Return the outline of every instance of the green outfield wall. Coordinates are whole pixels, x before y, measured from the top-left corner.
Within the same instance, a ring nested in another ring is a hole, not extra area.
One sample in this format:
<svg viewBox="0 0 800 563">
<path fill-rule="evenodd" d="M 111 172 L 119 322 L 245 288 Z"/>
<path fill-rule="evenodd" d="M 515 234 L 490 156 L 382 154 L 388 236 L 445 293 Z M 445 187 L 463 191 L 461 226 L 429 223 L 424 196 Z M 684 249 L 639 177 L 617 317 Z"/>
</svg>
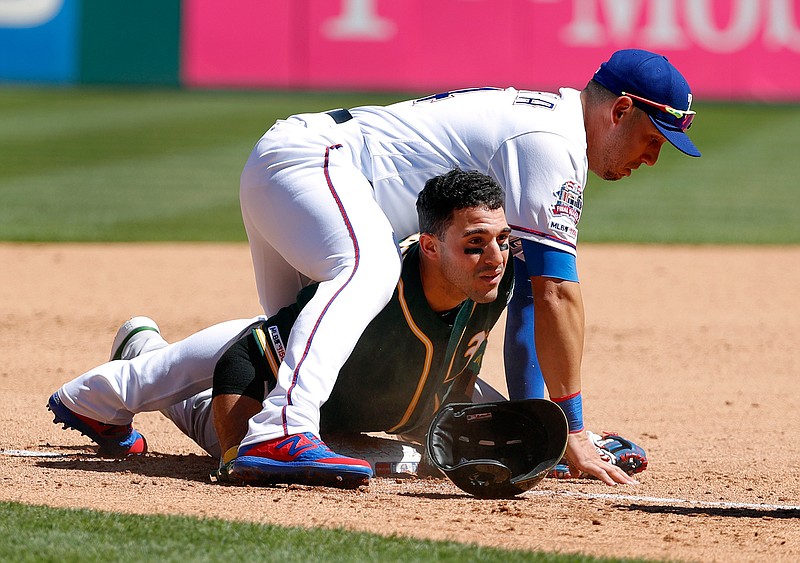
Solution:
<svg viewBox="0 0 800 563">
<path fill-rule="evenodd" d="M 175 86 L 179 85 L 181 4 L 179 0 L 138 0 L 134 2 L 112 2 L 101 0 L 84 0 L 80 18 L 79 53 L 79 80 L 86 83 L 119 84 L 151 84 Z"/>
</svg>

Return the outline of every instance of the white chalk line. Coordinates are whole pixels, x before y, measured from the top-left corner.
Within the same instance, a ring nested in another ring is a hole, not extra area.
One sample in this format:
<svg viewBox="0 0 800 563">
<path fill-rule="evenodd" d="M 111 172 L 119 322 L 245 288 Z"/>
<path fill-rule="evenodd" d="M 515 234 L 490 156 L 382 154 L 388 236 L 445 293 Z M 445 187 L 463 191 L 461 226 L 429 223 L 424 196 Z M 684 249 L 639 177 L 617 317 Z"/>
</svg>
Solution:
<svg viewBox="0 0 800 563">
<path fill-rule="evenodd" d="M 14 457 L 39 457 L 52 458 L 69 457 L 75 454 L 69 454 L 54 452 L 28 450 L 8 449 L 0 449 L 0 455 L 6 455 Z"/>
<path fill-rule="evenodd" d="M 654 497 L 606 493 L 582 493 L 570 491 L 532 490 L 525 493 L 540 496 L 564 496 L 588 499 L 605 499 L 649 503 L 687 505 L 714 508 L 748 509 L 757 510 L 789 510 L 800 511 L 800 506 L 794 505 L 767 504 L 755 503 L 743 503 L 720 501 L 706 501 L 667 497 Z"/>
<path fill-rule="evenodd" d="M 562 496 L 589 499 L 600 499 L 673 505 L 685 505 L 714 508 L 746 509 L 767 511 L 772 510 L 800 511 L 800 506 L 796 505 L 753 503 L 744 503 L 720 501 L 707 501 L 686 499 L 675 497 L 655 497 L 606 493 L 583 493 L 571 491 L 536 490 L 528 490 L 525 495 L 544 496 Z M 6 455 L 16 457 L 32 457 L 55 458 L 69 457 L 74 454 L 43 451 L 8 449 L 0 449 L 0 455 Z"/>
</svg>

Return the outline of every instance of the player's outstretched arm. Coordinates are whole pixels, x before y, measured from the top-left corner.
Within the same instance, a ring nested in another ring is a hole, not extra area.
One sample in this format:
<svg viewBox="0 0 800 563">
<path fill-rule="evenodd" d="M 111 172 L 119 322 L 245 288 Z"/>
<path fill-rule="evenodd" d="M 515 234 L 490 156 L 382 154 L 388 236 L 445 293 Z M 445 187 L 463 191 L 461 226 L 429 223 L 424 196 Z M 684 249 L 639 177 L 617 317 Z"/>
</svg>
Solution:
<svg viewBox="0 0 800 563">
<path fill-rule="evenodd" d="M 550 397 L 554 399 L 569 398 L 580 401 L 581 381 L 581 365 L 583 352 L 585 324 L 582 296 L 579 283 L 534 275 L 531 280 L 534 295 L 535 333 L 537 354 Z M 610 485 L 619 483 L 632 484 L 637 483 L 620 469 L 602 459 L 582 428 L 582 414 L 579 410 L 570 417 L 571 432 L 566 453 L 570 468 L 570 473 L 576 475 L 587 473 Z M 571 401 L 565 401 L 559 404 L 566 405 Z"/>
<path fill-rule="evenodd" d="M 581 390 L 581 367 L 584 344 L 585 319 L 583 301 L 579 283 L 542 276 L 531 276 L 534 304 L 534 332 L 536 353 L 549 395 L 554 400 L 579 394 Z M 576 431 L 582 428 L 573 428 L 572 423 L 569 430 Z M 577 422 L 582 423 L 582 415 Z"/>
</svg>

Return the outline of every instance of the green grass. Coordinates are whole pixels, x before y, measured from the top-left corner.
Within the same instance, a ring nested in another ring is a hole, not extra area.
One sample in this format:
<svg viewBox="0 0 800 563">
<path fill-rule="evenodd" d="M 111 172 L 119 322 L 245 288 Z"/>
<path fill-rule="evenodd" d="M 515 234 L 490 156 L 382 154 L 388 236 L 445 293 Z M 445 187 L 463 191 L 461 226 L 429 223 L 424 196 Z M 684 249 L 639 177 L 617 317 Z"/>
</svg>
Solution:
<svg viewBox="0 0 800 563">
<path fill-rule="evenodd" d="M 275 120 L 295 112 L 329 109 L 367 99 L 356 95 L 237 92 L 192 92 L 173 90 L 5 89 L 0 91 L 0 240 L 25 241 L 226 240 L 245 240 L 238 203 L 239 172 L 255 142 Z M 385 95 L 369 97 L 388 104 L 402 97 Z"/>
<path fill-rule="evenodd" d="M 800 243 L 800 190 L 796 189 L 800 166 L 796 148 L 800 142 L 800 105 L 697 104 L 698 116 L 689 133 L 703 154 L 699 159 L 688 157 L 666 145 L 655 168 L 643 167 L 630 178 L 611 184 L 590 177 L 581 225 L 582 241 L 678 243 L 765 244 Z"/>
<path fill-rule="evenodd" d="M 275 120 L 294 113 L 371 103 L 381 104 L 404 99 L 411 94 L 264 92 L 207 92 L 163 90 L 27 88 L 6 86 L 0 94 L 0 241 L 60 241 L 245 240 L 238 204 L 238 177 L 253 144 Z M 795 148 L 800 144 L 800 105 L 697 103 L 698 117 L 690 133 L 705 155 L 699 159 L 686 157 L 667 145 L 656 168 L 641 169 L 630 178 L 611 184 L 590 175 L 581 227 L 581 241 L 668 243 L 800 243 L 800 192 L 795 185 L 800 167 Z"/>
<path fill-rule="evenodd" d="M 94 562 L 120 561 L 199 562 L 203 561 L 358 562 L 390 561 L 395 562 L 512 562 L 556 563 L 613 561 L 608 559 L 502 550 L 447 542 L 422 541 L 337 530 L 313 530 L 184 517 L 126 515 L 85 510 L 57 509 L 13 503 L 0 503 L 0 560 L 20 562 Z"/>
</svg>

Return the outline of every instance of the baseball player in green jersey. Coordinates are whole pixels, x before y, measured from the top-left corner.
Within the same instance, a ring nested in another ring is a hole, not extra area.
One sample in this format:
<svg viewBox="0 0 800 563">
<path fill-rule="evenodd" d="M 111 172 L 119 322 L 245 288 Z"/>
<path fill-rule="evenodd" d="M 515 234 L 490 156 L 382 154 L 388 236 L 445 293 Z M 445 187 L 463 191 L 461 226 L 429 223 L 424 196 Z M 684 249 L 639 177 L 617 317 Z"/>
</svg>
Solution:
<svg viewBox="0 0 800 563">
<path fill-rule="evenodd" d="M 432 418 L 443 404 L 472 400 L 489 332 L 499 318 L 511 293 L 513 276 L 510 270 L 502 271 L 501 262 L 486 269 L 487 275 L 497 281 L 496 299 L 483 303 L 468 299 L 436 307 L 427 298 L 421 270 L 430 265 L 430 258 L 425 259 L 427 234 L 405 251 L 401 279 L 390 302 L 368 326 L 353 353 L 343 367 L 331 394 L 320 410 L 321 433 L 380 432 L 403 434 L 405 438 L 421 443 Z M 274 387 L 285 341 L 300 309 L 314 293 L 315 286 L 302 290 L 297 304 L 256 325 L 224 354 L 217 366 L 214 379 L 214 413 L 222 451 L 237 447 L 246 430 L 246 421 L 260 410 L 266 392 Z M 232 462 L 229 471 L 232 476 L 254 483 L 275 481 L 277 471 L 270 466 L 262 471 L 259 459 L 240 456 Z M 502 226 L 490 235 L 504 237 L 508 231 Z M 460 229 L 458 213 L 452 229 Z M 507 246 L 501 237 L 498 249 Z M 276 477 L 281 480 L 289 477 L 281 473 Z M 225 459 L 232 458 L 235 452 L 229 452 Z"/>
<path fill-rule="evenodd" d="M 317 406 L 322 432 L 357 432 L 380 431 L 410 435 L 421 441 L 430 420 L 442 403 L 471 400 L 489 332 L 498 320 L 512 291 L 513 273 L 507 268 L 509 227 L 503 210 L 503 191 L 485 174 L 455 170 L 428 181 L 417 202 L 421 233 L 404 254 L 402 274 L 389 303 L 371 323 L 341 371 L 330 397 Z M 272 388 L 294 320 L 318 287 L 313 284 L 300 292 L 297 302 L 268 319 L 263 316 L 217 324 L 170 345 L 161 338 L 156 323 L 138 316 L 122 326 L 112 348 L 112 360 L 70 381 L 51 396 L 48 406 L 58 422 L 83 433 L 99 444 L 103 455 L 120 456 L 147 451 L 145 438 L 131 426 L 137 412 L 160 410 L 211 455 L 219 457 L 231 447 L 234 456 L 250 417 L 260 411 L 267 392 Z M 373 473 L 368 462 L 335 454 L 312 434 L 292 438 L 272 452 L 270 460 L 281 459 L 282 464 L 265 463 L 256 453 L 241 449 L 227 468 L 232 477 L 248 483 L 281 483 L 302 482 L 348 486 L 368 481 Z"/>
</svg>

